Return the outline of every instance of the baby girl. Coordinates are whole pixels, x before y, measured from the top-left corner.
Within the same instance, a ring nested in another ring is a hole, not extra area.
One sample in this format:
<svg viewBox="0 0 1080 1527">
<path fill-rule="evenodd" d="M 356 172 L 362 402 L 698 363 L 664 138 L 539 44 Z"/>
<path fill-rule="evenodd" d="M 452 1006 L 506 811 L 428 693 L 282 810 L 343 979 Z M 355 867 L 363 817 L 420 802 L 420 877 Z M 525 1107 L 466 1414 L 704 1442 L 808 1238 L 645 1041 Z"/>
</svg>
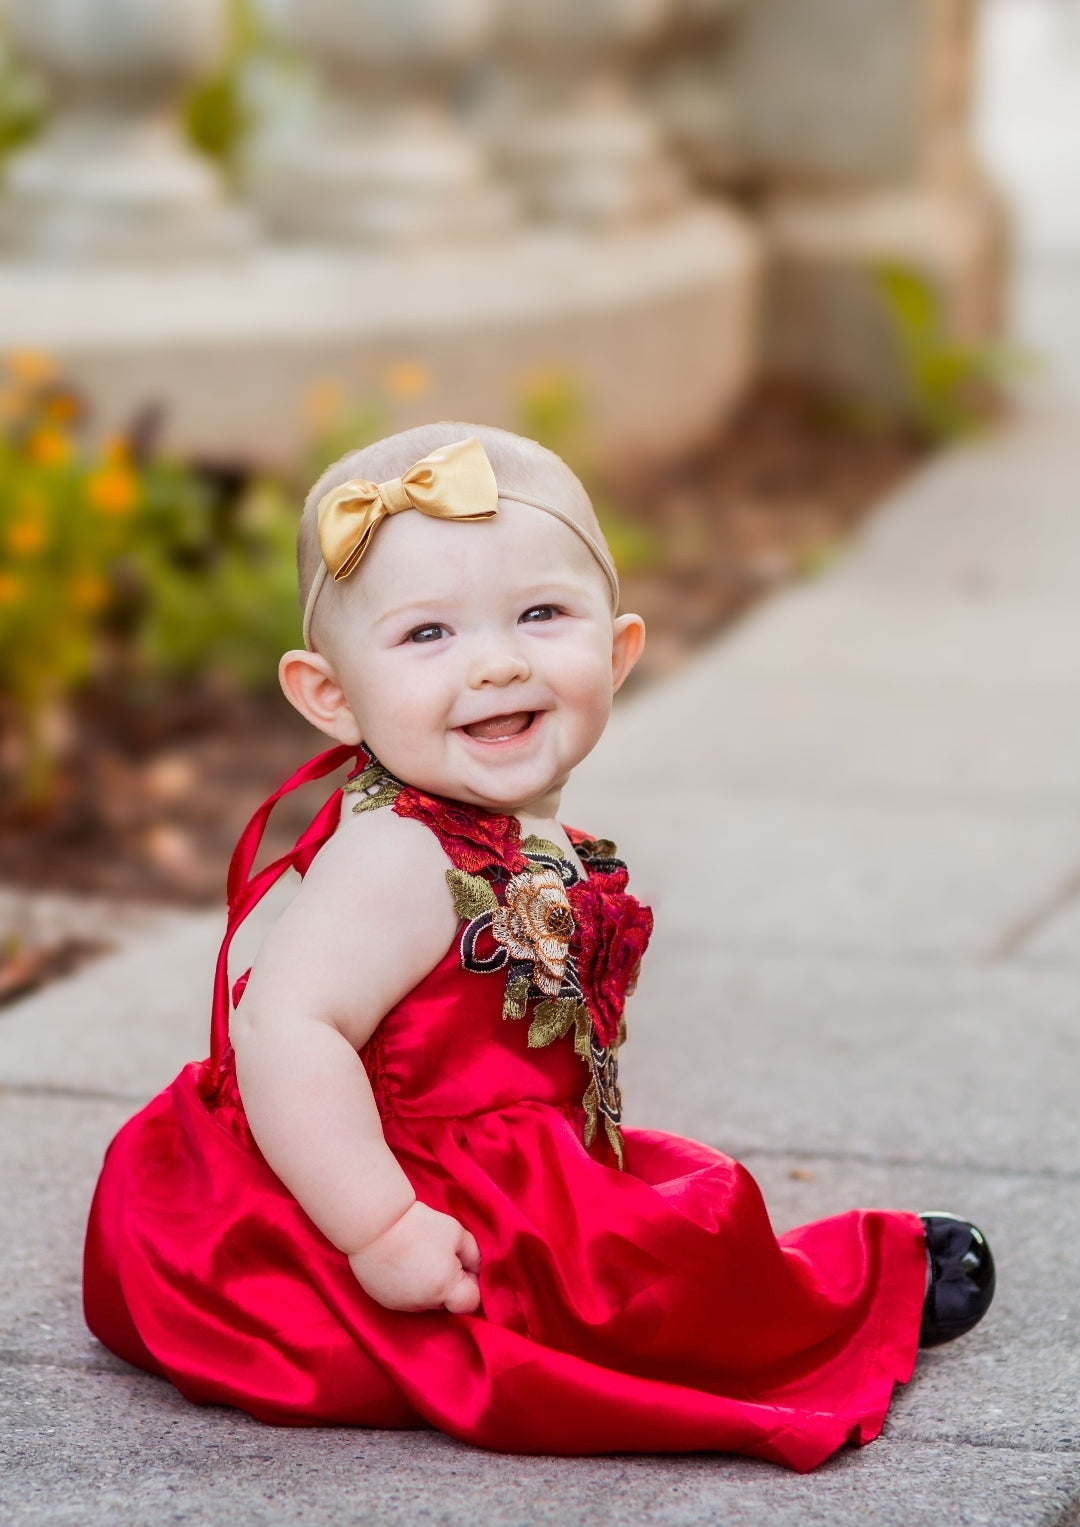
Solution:
<svg viewBox="0 0 1080 1527">
<path fill-rule="evenodd" d="M 644 646 L 641 618 L 618 612 L 618 577 L 584 488 L 557 456 L 503 431 L 445 424 L 400 433 L 331 466 L 309 494 L 298 537 L 305 648 L 284 655 L 279 677 L 291 704 L 340 745 L 305 767 L 255 815 L 229 870 L 229 927 L 217 972 L 210 1060 L 189 1066 L 112 1143 L 90 1212 L 84 1295 L 90 1328 L 121 1357 L 168 1378 L 192 1400 L 233 1404 L 266 1421 L 438 1427 L 469 1442 L 520 1452 L 735 1450 L 809 1470 L 844 1443 L 878 1435 L 894 1383 L 909 1378 L 918 1348 L 960 1336 L 981 1318 L 993 1294 L 993 1260 L 978 1229 L 949 1215 L 856 1211 L 774 1237 L 757 1186 L 739 1164 L 704 1145 L 623 1126 L 616 1068 L 625 1008 L 652 925 L 651 914 L 632 897 L 614 844 L 559 824 L 560 789 L 603 732 L 613 698 Z M 287 856 L 253 874 L 256 849 L 276 798 L 349 762 L 354 768 Z M 270 885 L 291 867 L 304 878 L 246 975 L 230 988 L 226 962 L 232 933 Z"/>
</svg>

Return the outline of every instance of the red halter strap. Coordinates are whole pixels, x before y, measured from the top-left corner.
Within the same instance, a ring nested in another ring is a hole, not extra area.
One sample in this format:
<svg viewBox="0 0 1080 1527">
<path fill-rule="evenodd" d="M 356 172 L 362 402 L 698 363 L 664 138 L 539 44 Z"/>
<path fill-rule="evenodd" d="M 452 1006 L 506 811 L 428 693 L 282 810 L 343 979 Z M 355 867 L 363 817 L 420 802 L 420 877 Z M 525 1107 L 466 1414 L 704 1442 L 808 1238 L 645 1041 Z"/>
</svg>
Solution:
<svg viewBox="0 0 1080 1527">
<path fill-rule="evenodd" d="M 228 972 L 228 956 L 233 937 L 245 918 L 271 887 L 292 867 L 304 874 L 320 848 L 329 840 L 338 824 L 342 789 L 336 789 L 289 851 L 253 875 L 252 870 L 270 816 L 277 802 L 303 785 L 332 773 L 352 759 L 362 762 L 366 756 L 362 749 L 352 745 L 339 745 L 306 762 L 257 809 L 240 836 L 229 867 L 227 882 L 228 923 L 216 966 L 212 1010 L 210 1067 L 216 1076 L 227 1048 L 231 1005 Z"/>
</svg>

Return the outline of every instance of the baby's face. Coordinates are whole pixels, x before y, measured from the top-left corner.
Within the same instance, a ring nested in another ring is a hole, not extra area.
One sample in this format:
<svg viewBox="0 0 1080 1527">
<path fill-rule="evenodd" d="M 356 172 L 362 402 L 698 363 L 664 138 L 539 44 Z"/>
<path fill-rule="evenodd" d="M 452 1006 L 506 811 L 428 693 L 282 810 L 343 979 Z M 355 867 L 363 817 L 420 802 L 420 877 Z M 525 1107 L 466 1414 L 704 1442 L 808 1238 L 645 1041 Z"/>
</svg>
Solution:
<svg viewBox="0 0 1080 1527">
<path fill-rule="evenodd" d="M 346 587 L 331 662 L 362 738 L 392 773 L 423 790 L 499 811 L 545 814 L 543 803 L 598 741 L 610 712 L 620 637 L 612 616 L 606 579 L 583 543 L 555 518 L 533 508 L 503 501 L 493 521 L 457 525 L 412 512 L 398 514 L 381 526 L 358 572 Z"/>
</svg>

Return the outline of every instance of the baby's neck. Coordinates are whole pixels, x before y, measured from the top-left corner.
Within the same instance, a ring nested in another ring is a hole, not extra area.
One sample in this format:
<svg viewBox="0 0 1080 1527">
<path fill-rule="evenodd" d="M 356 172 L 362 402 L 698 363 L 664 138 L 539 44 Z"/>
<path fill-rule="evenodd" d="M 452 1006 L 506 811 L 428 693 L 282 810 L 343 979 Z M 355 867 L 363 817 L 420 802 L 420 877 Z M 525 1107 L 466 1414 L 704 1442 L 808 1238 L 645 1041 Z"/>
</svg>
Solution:
<svg viewBox="0 0 1080 1527">
<path fill-rule="evenodd" d="M 556 844 L 578 869 L 583 876 L 586 872 L 565 830 L 558 820 L 557 814 L 560 806 L 561 790 L 556 789 L 512 814 L 520 821 L 522 839 L 535 836 Z"/>
<path fill-rule="evenodd" d="M 521 822 L 522 836 L 526 837 L 532 834 L 543 837 L 552 835 L 552 830 L 556 828 L 561 797 L 561 787 L 554 787 L 543 795 L 525 803 L 511 812 Z"/>
</svg>

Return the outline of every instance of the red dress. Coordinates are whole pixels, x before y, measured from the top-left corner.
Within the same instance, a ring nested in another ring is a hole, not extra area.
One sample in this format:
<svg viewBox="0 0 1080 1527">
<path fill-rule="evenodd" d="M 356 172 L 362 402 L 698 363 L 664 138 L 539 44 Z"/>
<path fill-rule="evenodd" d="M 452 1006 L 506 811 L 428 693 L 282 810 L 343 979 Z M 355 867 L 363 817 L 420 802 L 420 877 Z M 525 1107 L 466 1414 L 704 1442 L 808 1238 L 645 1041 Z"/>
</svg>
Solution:
<svg viewBox="0 0 1080 1527">
<path fill-rule="evenodd" d="M 210 1060 L 192 1065 L 121 1130 L 109 1149 L 91 1210 L 85 1254 L 85 1312 L 92 1332 L 123 1359 L 168 1378 L 192 1401 L 232 1404 L 267 1422 L 440 1428 L 460 1439 L 509 1452 L 568 1454 L 713 1450 L 748 1453 L 808 1471 L 847 1441 L 867 1442 L 879 1433 L 894 1383 L 909 1378 L 916 1354 L 926 1269 L 922 1223 L 910 1214 L 858 1210 L 774 1237 L 758 1188 L 744 1168 L 715 1150 L 662 1133 L 620 1129 L 615 1060 L 623 1002 L 651 928 L 651 915 L 625 892 L 626 875 L 610 844 L 574 835 L 587 878 L 541 839 L 521 841 L 518 822 L 402 787 L 361 754 L 357 808 L 387 807 L 428 824 L 445 847 L 462 931 L 439 964 L 386 1016 L 362 1052 L 390 1147 L 424 1203 L 458 1217 L 480 1243 L 482 1311 L 475 1315 L 391 1312 L 374 1302 L 262 1158 L 246 1124 L 228 1045 L 227 949 L 232 930 L 290 864 L 303 871 L 334 829 L 343 792 L 337 790 L 290 855 L 248 878 L 270 806 L 291 787 L 337 768 L 356 751 L 339 747 L 306 766 L 261 809 L 242 837 L 229 874 L 230 928 L 218 967 Z"/>
</svg>

